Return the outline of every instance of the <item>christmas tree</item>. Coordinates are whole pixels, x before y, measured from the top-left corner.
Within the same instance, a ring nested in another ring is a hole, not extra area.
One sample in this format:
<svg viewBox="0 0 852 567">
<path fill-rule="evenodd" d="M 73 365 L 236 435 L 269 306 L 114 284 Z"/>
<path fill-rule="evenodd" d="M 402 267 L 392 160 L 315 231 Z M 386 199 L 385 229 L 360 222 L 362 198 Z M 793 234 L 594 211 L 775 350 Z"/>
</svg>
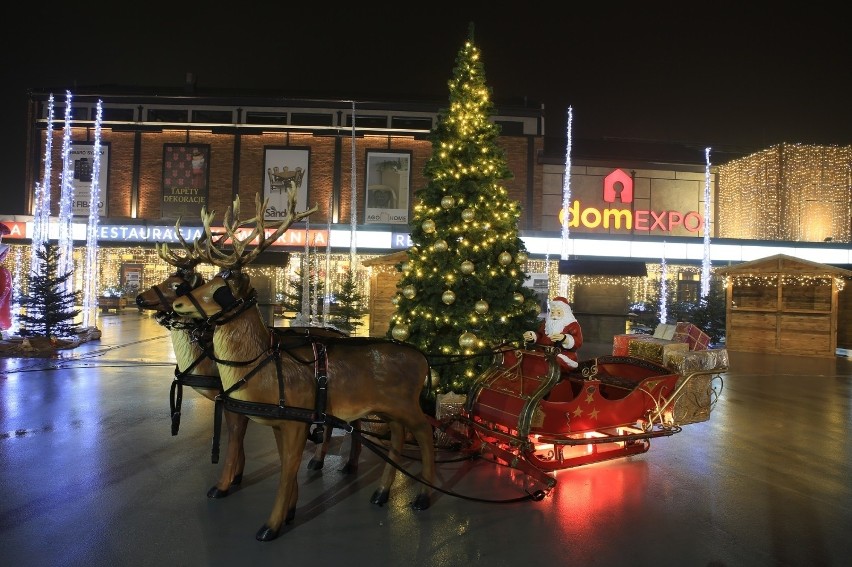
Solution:
<svg viewBox="0 0 852 567">
<path fill-rule="evenodd" d="M 336 328 L 350 335 L 354 333 L 362 324 L 361 319 L 365 313 L 364 305 L 365 301 L 363 294 L 359 292 L 355 275 L 351 270 L 347 270 L 343 279 L 340 283 L 340 289 L 335 295 L 335 303 L 338 305 L 334 312 L 330 314 L 330 323 Z"/>
<path fill-rule="evenodd" d="M 391 337 L 413 344 L 426 353 L 432 366 L 433 382 L 432 394 L 452 392 L 467 393 L 474 380 L 491 362 L 492 349 L 506 343 L 519 343 L 523 332 L 535 328 L 539 307 L 533 289 L 525 286 L 526 249 L 518 234 L 517 224 L 521 213 L 519 203 L 510 199 L 502 181 L 511 177 L 503 150 L 497 145 L 499 126 L 488 120 L 493 110 L 479 49 L 474 45 L 472 24 L 469 37 L 458 54 L 449 87 L 449 108 L 439 114 L 437 123 L 430 135 L 432 153 L 425 165 L 426 187 L 416 192 L 410 230 L 413 246 L 407 251 L 407 259 L 396 267 L 403 273 L 393 303 L 397 306 L 388 331 Z"/>
<path fill-rule="evenodd" d="M 324 283 L 315 270 L 308 267 L 307 282 L 301 269 L 296 270 L 293 277 L 288 280 L 280 302 L 283 311 L 297 313 L 298 326 L 309 325 L 316 322 L 312 316 L 322 314 L 324 293 Z M 307 290 L 307 297 L 304 295 Z"/>
<path fill-rule="evenodd" d="M 41 273 L 31 273 L 27 294 L 20 297 L 20 305 L 27 310 L 25 314 L 19 316 L 20 326 L 20 335 L 26 337 L 64 338 L 73 336 L 79 329 L 79 324 L 72 321 L 82 311 L 73 307 L 79 301 L 80 293 L 66 290 L 66 282 L 73 272 L 57 274 L 59 257 L 58 246 L 45 242 L 35 253 L 40 262 Z"/>
</svg>

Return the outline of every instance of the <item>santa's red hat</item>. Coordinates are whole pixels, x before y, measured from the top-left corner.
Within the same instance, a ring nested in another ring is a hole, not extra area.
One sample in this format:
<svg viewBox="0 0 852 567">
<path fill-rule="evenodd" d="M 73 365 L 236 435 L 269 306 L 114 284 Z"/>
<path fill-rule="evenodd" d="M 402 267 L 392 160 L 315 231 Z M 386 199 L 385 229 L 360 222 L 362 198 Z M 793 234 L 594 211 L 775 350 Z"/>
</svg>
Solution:
<svg viewBox="0 0 852 567">
<path fill-rule="evenodd" d="M 550 300 L 550 304 L 552 307 L 555 303 L 560 302 L 566 304 L 564 305 L 569 305 L 567 298 L 559 296 L 560 297 L 555 297 Z"/>
</svg>

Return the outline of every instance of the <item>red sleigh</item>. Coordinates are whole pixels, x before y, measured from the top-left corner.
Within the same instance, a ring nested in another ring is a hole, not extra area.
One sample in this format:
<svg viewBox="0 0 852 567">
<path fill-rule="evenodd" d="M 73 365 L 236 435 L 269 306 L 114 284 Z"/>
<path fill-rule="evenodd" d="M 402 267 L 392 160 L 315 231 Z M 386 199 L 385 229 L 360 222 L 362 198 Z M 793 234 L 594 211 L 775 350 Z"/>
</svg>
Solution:
<svg viewBox="0 0 852 567">
<path fill-rule="evenodd" d="M 679 433 L 683 425 L 706 420 L 721 391 L 721 372 L 727 370 L 727 351 L 716 351 L 709 365 L 704 359 L 697 365 L 682 360 L 681 368 L 675 369 L 633 356 L 602 356 L 581 362 L 578 369 L 570 373 L 561 373 L 552 347 L 534 346 L 532 350 L 510 350 L 496 354 L 493 364 L 478 378 L 458 413 L 440 421 L 442 429 L 457 439 L 461 437 L 466 443 L 465 451 L 487 453 L 549 487 L 555 486 L 552 471 L 643 453 L 650 449 L 650 439 Z"/>
</svg>

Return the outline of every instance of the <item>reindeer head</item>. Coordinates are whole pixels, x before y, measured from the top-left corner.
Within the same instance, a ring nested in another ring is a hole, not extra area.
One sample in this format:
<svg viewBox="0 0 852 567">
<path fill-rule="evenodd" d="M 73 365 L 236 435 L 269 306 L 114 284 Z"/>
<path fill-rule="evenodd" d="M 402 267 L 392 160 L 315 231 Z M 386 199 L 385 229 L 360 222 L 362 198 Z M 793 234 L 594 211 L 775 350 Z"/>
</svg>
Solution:
<svg viewBox="0 0 852 567">
<path fill-rule="evenodd" d="M 182 246 L 182 252 L 174 252 L 166 242 L 156 244 L 156 249 L 159 257 L 177 269 L 162 282 L 137 295 L 136 304 L 141 309 L 157 310 L 161 312 L 171 311 L 173 301 L 178 297 L 185 294 L 204 283 L 204 279 L 195 269 L 202 259 L 196 256 L 194 246 L 188 244 L 183 237 L 180 230 L 180 216 L 175 224 L 175 233 Z M 206 232 L 200 239 L 207 238 Z"/>
<path fill-rule="evenodd" d="M 223 221 L 226 234 L 234 249 L 230 251 L 224 250 L 221 245 L 224 238 L 216 242 L 210 229 L 215 213 L 207 213 L 206 208 L 202 208 L 201 215 L 205 234 L 195 242 L 193 256 L 222 268 L 213 279 L 174 301 L 171 307 L 177 315 L 209 319 L 234 310 L 241 306 L 254 304 L 256 293 L 250 284 L 248 275 L 243 273 L 242 268 L 252 262 L 259 254 L 270 246 L 295 222 L 312 214 L 317 210 L 317 206 L 300 213 L 295 213 L 296 195 L 293 191 L 289 197 L 288 211 L 285 219 L 272 223 L 273 232 L 267 236 L 264 215 L 269 199 L 262 201 L 256 194 L 256 213 L 254 217 L 244 221 L 240 220 L 240 201 L 238 196 L 226 212 Z M 239 227 L 253 225 L 247 236 L 242 237 L 238 232 Z M 256 238 L 258 242 L 253 250 L 246 249 Z"/>
</svg>

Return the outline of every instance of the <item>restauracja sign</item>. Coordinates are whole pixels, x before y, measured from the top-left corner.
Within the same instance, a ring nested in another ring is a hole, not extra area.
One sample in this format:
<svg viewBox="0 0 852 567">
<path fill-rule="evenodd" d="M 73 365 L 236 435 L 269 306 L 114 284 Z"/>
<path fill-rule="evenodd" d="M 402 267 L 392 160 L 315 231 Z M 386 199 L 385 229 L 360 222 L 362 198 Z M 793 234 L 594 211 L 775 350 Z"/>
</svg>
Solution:
<svg viewBox="0 0 852 567">
<path fill-rule="evenodd" d="M 574 200 L 569 207 L 569 228 L 583 227 L 592 229 L 598 227 L 619 229 L 669 232 L 680 227 L 694 233 L 701 233 L 704 224 L 701 214 L 696 211 L 683 212 L 674 210 L 666 210 L 658 211 L 637 209 L 633 210 L 629 209 L 582 207 L 579 200 Z M 617 200 L 625 204 L 633 202 L 633 178 L 621 169 L 616 169 L 603 179 L 603 201 L 614 204 Z M 561 209 L 559 215 L 560 224 L 565 224 L 565 209 Z"/>
</svg>

